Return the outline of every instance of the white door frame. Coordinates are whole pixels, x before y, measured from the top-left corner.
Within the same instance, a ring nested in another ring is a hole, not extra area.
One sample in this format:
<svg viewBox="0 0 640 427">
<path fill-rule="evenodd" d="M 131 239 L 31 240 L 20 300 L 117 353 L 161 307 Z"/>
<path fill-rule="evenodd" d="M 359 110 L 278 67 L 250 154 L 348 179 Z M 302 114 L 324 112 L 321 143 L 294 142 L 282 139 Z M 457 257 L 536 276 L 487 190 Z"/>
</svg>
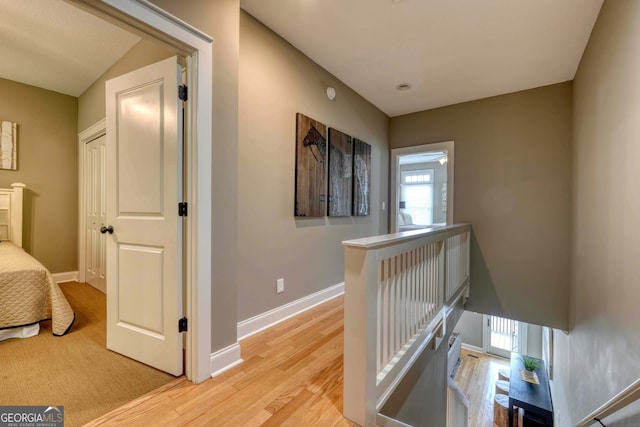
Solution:
<svg viewBox="0 0 640 427">
<path fill-rule="evenodd" d="M 389 216 L 390 214 L 389 233 L 395 233 L 397 229 L 398 197 L 398 184 L 400 181 L 399 157 L 404 155 L 415 154 L 431 151 L 447 151 L 447 210 L 446 221 L 447 225 L 453 225 L 453 219 L 454 181 L 454 141 L 433 143 L 407 147 L 392 149 L 390 158 L 391 166 L 391 180 L 390 197 Z"/>
<path fill-rule="evenodd" d="M 106 134 L 106 120 L 102 119 L 93 125 L 79 133 L 78 138 L 78 189 L 79 211 L 78 254 L 78 282 L 82 283 L 86 282 L 86 202 L 85 195 L 86 187 L 84 178 L 86 173 L 85 157 L 87 145 L 89 142 Z"/>
<path fill-rule="evenodd" d="M 91 13 L 138 33 L 149 35 L 174 48 L 187 58 L 187 81 L 189 85 L 188 115 L 185 121 L 187 152 L 187 199 L 190 204 L 185 246 L 187 286 L 186 305 L 189 329 L 186 335 L 186 347 L 185 374 L 192 382 L 199 383 L 211 377 L 211 301 L 212 211 L 211 207 L 212 157 L 212 43 L 214 39 L 145 0 L 69 0 Z"/>
<path fill-rule="evenodd" d="M 518 352 L 525 355 L 528 354 L 528 324 L 523 322 L 519 322 L 518 347 Z M 483 346 L 483 352 L 487 354 L 495 354 L 490 352 L 489 349 L 491 337 L 490 336 L 490 328 L 489 321 L 491 315 L 484 314 L 482 315 L 483 329 L 483 336 L 482 340 Z"/>
</svg>

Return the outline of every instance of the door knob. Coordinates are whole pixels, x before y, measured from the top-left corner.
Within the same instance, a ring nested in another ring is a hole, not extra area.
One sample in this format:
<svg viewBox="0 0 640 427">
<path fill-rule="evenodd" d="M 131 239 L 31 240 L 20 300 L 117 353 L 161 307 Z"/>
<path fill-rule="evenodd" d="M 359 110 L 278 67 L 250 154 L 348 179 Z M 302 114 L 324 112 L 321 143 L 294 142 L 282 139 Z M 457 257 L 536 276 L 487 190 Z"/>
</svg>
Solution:
<svg viewBox="0 0 640 427">
<path fill-rule="evenodd" d="M 100 228 L 100 232 L 103 234 L 107 233 L 112 234 L 113 232 L 114 231 L 112 226 L 107 226 L 109 227 L 103 226 Z"/>
</svg>

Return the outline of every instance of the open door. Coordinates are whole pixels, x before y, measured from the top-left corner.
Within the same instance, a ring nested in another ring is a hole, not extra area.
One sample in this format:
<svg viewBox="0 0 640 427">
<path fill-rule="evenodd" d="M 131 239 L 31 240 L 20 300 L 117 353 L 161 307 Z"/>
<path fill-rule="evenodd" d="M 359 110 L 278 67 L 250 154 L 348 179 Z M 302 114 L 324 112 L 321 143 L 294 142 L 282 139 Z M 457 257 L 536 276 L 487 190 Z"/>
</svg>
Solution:
<svg viewBox="0 0 640 427">
<path fill-rule="evenodd" d="M 106 83 L 107 175 L 107 225 L 101 229 L 107 236 L 107 348 L 171 374 L 178 375 L 183 374 L 183 341 L 179 331 L 179 320 L 183 316 L 182 293 L 182 226 L 178 211 L 178 203 L 182 201 L 182 103 L 178 97 L 178 87 L 181 81 L 181 73 L 177 58 L 173 57 L 110 80 Z"/>
</svg>

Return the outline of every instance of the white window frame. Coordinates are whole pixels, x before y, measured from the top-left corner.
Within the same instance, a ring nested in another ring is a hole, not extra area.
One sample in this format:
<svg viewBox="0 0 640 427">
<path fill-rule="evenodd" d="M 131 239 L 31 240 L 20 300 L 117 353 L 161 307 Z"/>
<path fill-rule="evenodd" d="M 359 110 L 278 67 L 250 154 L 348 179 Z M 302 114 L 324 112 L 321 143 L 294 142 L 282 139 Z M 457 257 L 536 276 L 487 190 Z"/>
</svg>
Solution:
<svg viewBox="0 0 640 427">
<path fill-rule="evenodd" d="M 518 321 L 519 325 L 518 342 L 518 352 L 521 354 L 528 354 L 528 324 L 524 322 Z M 489 352 L 490 335 L 489 320 L 490 315 L 482 314 L 483 329 L 482 342 L 483 343 L 482 347 L 483 353 L 488 354 L 494 354 Z M 503 317 L 502 315 L 497 317 Z"/>
<path fill-rule="evenodd" d="M 397 224 L 399 197 L 398 191 L 401 178 L 400 173 L 399 160 L 401 156 L 421 153 L 433 151 L 443 151 L 447 153 L 447 205 L 446 224 L 449 225 L 453 224 L 454 178 L 454 141 L 440 142 L 393 149 L 391 151 L 391 168 L 390 179 L 391 183 L 390 194 L 390 205 L 389 214 L 390 218 L 389 225 L 389 233 L 395 233 L 399 229 Z M 438 190 L 434 186 L 434 192 Z"/>
<path fill-rule="evenodd" d="M 420 222 L 415 222 L 415 216 L 413 219 L 415 224 L 428 225 L 432 225 L 433 221 L 435 206 L 435 173 L 434 169 L 427 168 L 427 169 L 412 170 L 406 171 L 401 171 L 400 176 L 401 178 L 400 183 L 400 187 L 405 186 L 409 187 L 410 186 L 427 185 L 431 185 L 431 224 L 424 224 Z M 426 181 L 419 181 L 406 183 L 406 178 L 409 176 L 426 176 L 430 179 Z M 400 197 L 402 200 L 402 194 L 403 190 L 401 188 L 400 193 Z M 406 212 L 410 214 L 412 212 Z"/>
<path fill-rule="evenodd" d="M 422 170 L 417 170 L 401 171 L 401 176 L 400 185 L 409 185 L 434 184 L 435 178 L 434 180 L 435 174 L 434 169 L 420 169 Z M 415 176 L 429 176 L 429 180 L 425 181 L 413 182 L 406 183 L 406 176 Z"/>
</svg>

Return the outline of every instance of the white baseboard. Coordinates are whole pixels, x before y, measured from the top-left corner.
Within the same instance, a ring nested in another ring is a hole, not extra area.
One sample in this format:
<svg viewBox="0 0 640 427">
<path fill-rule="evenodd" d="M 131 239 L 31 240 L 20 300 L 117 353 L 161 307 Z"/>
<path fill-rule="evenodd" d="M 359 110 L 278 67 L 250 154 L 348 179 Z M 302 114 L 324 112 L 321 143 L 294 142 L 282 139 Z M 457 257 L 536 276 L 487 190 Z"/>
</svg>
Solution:
<svg viewBox="0 0 640 427">
<path fill-rule="evenodd" d="M 241 357 L 240 347 L 238 343 L 236 343 L 217 351 L 211 354 L 210 363 L 210 367 L 211 377 L 214 377 L 238 365 L 244 361 Z"/>
<path fill-rule="evenodd" d="M 485 352 L 483 348 L 467 344 L 463 342 L 461 346 L 462 348 L 467 350 L 476 352 L 485 354 Z"/>
<path fill-rule="evenodd" d="M 344 282 L 333 286 L 259 315 L 238 323 L 237 332 L 239 341 L 300 313 L 322 303 L 338 296 L 344 293 Z M 235 343 L 210 355 L 210 370 L 212 378 L 219 375 L 243 362 L 239 343 Z"/>
<path fill-rule="evenodd" d="M 78 279 L 78 272 L 76 271 L 72 271 L 70 272 L 55 273 L 51 275 L 53 279 L 56 283 L 62 283 L 66 282 L 77 281 Z"/>
<path fill-rule="evenodd" d="M 338 296 L 344 293 L 344 282 L 343 282 L 284 305 L 271 310 L 238 323 L 237 330 L 238 341 L 246 338 L 254 334 L 270 327 L 315 306 Z"/>
</svg>

